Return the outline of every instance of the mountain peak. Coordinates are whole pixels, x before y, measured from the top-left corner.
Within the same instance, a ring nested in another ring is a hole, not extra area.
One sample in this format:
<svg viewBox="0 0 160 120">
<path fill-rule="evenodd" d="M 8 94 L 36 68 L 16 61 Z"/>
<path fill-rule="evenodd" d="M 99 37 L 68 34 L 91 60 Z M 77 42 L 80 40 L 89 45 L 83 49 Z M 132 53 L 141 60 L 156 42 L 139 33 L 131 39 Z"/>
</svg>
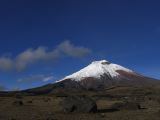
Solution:
<svg viewBox="0 0 160 120">
<path fill-rule="evenodd" d="M 78 89 L 91 89 L 98 90 L 113 86 L 119 85 L 130 86 L 134 86 L 154 85 L 160 82 L 155 81 L 155 79 L 149 78 L 122 66 L 117 64 L 112 63 L 106 60 L 100 60 L 98 61 L 94 61 L 92 62 L 87 66 L 80 70 L 79 71 L 67 76 L 64 78 L 56 82 L 58 85 L 64 88 L 70 89 L 74 88 Z"/>
<path fill-rule="evenodd" d="M 119 65 L 108 62 L 110 61 L 104 60 L 100 60 L 98 61 L 94 61 L 90 64 L 77 72 L 74 73 L 70 75 L 65 77 L 65 78 L 59 81 L 62 81 L 66 79 L 70 79 L 72 80 L 79 81 L 85 78 L 91 78 L 89 77 L 98 78 L 98 79 L 105 75 L 110 76 L 108 77 L 114 78 L 120 75 L 119 74 L 117 71 L 119 70 L 124 71 L 130 73 L 132 72 L 133 74 L 133 71 Z"/>
<path fill-rule="evenodd" d="M 110 64 L 110 62 L 106 60 L 101 60 L 97 61 L 94 61 L 90 64 Z"/>
</svg>

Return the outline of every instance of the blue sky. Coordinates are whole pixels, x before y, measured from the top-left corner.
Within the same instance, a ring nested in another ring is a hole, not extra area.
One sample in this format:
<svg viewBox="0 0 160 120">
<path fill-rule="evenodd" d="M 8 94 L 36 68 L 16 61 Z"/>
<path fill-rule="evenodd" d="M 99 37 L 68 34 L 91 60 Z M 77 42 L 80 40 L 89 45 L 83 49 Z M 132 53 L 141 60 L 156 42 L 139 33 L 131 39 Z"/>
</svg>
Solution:
<svg viewBox="0 0 160 120">
<path fill-rule="evenodd" d="M 105 59 L 124 66 L 148 76 L 160 79 L 160 54 L 159 56 L 160 46 L 160 2 L 157 0 L 136 0 L 132 1 L 128 0 L 91 0 L 34 0 L 7 0 L 3 1 L 0 1 L 0 17 L 1 15 L 0 24 L 0 89 L 8 88 L 9 89 L 24 89 L 38 86 L 52 82 L 80 69 L 89 64 L 91 61 Z"/>
</svg>

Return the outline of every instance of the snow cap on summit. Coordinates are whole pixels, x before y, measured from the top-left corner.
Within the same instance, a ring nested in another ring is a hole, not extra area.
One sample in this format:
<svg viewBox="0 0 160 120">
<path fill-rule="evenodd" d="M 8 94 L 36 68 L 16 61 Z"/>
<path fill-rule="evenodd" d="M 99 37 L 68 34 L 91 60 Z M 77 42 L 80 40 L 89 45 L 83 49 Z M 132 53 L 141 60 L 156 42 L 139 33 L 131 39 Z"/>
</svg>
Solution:
<svg viewBox="0 0 160 120">
<path fill-rule="evenodd" d="M 99 61 L 93 61 L 92 64 L 98 64 L 96 63 L 103 64 L 110 64 L 110 62 L 106 60 L 101 60 Z"/>
<path fill-rule="evenodd" d="M 119 65 L 111 63 L 106 60 L 102 60 L 98 61 L 94 61 L 90 64 L 77 72 L 74 73 L 68 76 L 67 76 L 62 80 L 60 81 L 66 80 L 64 79 L 69 79 L 77 81 L 83 80 L 83 79 L 88 77 L 99 78 L 104 75 L 106 75 L 112 77 L 112 78 L 117 77 L 120 75 L 117 71 L 118 70 L 120 70 L 128 72 L 133 72 L 133 71 Z"/>
</svg>

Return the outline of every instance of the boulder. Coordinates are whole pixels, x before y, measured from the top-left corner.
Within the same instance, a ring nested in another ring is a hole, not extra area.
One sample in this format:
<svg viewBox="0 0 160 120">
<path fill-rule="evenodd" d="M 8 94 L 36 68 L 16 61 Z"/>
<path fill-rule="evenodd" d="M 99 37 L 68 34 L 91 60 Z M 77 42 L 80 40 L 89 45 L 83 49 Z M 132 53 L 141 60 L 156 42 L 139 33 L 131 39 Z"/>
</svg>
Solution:
<svg viewBox="0 0 160 120">
<path fill-rule="evenodd" d="M 114 103 L 110 108 L 110 109 L 115 110 L 136 110 L 141 109 L 140 104 L 139 104 L 136 102 L 116 102 L 118 103 Z"/>
<path fill-rule="evenodd" d="M 13 105 L 18 106 L 23 106 L 24 105 L 23 101 L 19 100 L 17 100 L 13 102 Z"/>
<path fill-rule="evenodd" d="M 64 98 L 60 105 L 61 105 L 63 112 L 69 113 L 69 112 L 84 113 L 96 112 L 97 111 L 97 107 L 96 102 L 91 99 L 91 98 L 84 96 L 70 96 L 65 98 Z"/>
</svg>

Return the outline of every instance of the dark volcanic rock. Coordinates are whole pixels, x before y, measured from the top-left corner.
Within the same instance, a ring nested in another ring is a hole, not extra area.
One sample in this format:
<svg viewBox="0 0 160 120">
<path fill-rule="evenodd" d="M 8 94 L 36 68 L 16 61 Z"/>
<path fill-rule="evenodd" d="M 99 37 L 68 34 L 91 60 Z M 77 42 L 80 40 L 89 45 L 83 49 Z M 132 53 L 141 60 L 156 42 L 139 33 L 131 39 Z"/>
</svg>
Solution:
<svg viewBox="0 0 160 120">
<path fill-rule="evenodd" d="M 96 101 L 94 101 L 88 97 L 82 96 L 70 96 L 66 98 L 61 102 L 61 104 L 63 111 L 64 112 L 68 112 L 66 113 L 71 112 L 83 113 L 96 112 L 97 110 L 97 106 L 95 102 Z"/>
<path fill-rule="evenodd" d="M 110 109 L 115 110 L 136 110 L 141 109 L 140 106 L 141 105 L 136 102 L 119 102 L 114 104 L 110 107 Z"/>
<path fill-rule="evenodd" d="M 24 105 L 23 101 L 19 100 L 17 100 L 13 102 L 13 105 L 18 106 L 23 106 Z"/>
</svg>

